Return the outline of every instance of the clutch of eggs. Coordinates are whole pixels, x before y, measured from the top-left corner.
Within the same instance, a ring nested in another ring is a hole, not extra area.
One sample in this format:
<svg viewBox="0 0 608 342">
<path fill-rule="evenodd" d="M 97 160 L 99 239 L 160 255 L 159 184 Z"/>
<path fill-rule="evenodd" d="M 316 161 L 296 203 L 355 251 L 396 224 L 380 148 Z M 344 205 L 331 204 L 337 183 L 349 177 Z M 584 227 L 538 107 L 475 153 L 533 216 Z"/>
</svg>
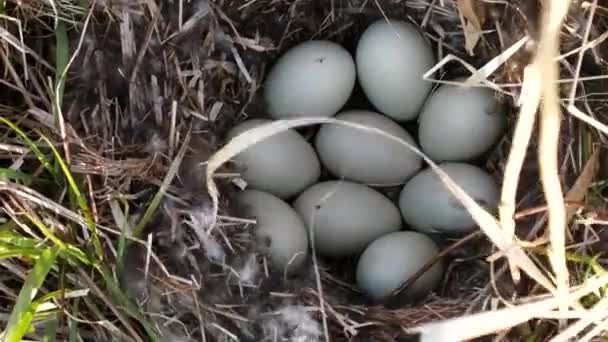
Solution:
<svg viewBox="0 0 608 342">
<path fill-rule="evenodd" d="M 356 272 L 357 285 L 371 298 L 378 300 L 388 296 L 440 252 L 435 242 L 423 233 L 462 233 L 475 227 L 475 222 L 467 211 L 447 189 L 431 169 L 422 169 L 422 158 L 394 138 L 420 149 L 432 159 L 445 162 L 439 165 L 461 188 L 486 209 L 493 210 L 498 205 L 499 189 L 491 176 L 481 169 L 463 161 L 480 156 L 495 143 L 505 128 L 505 113 L 489 89 L 442 86 L 431 94 L 432 83 L 421 78 L 436 62 L 431 46 L 416 27 L 403 21 L 380 19 L 368 27 L 358 41 L 355 59 L 340 45 L 322 39 L 299 44 L 281 56 L 265 77 L 264 96 L 270 117 L 277 120 L 308 116 L 330 117 L 374 128 L 395 137 L 391 139 L 377 133 L 337 124 L 322 124 L 312 144 L 292 129 L 277 134 L 249 147 L 234 159 L 244 167 L 241 175 L 251 189 L 239 193 L 237 202 L 259 221 L 254 229 L 258 250 L 269 257 L 274 269 L 293 271 L 302 265 L 307 256 L 309 244 L 313 244 L 320 256 L 335 258 L 359 256 Z M 417 297 L 426 294 L 436 287 L 443 275 L 443 265 L 438 262 L 406 290 L 405 297 Z M 366 96 L 377 111 L 349 110 L 340 112 L 350 97 L 357 78 Z M 371 186 L 387 186 L 405 183 L 397 205 Z M 229 132 L 230 138 L 271 120 L 255 119 L 246 121 Z M 418 118 L 418 143 L 400 123 Z M 319 182 L 322 164 L 333 177 L 341 179 Z M 403 231 L 404 222 L 416 231 Z M 285 201 L 295 197 L 291 206 Z"/>
</svg>

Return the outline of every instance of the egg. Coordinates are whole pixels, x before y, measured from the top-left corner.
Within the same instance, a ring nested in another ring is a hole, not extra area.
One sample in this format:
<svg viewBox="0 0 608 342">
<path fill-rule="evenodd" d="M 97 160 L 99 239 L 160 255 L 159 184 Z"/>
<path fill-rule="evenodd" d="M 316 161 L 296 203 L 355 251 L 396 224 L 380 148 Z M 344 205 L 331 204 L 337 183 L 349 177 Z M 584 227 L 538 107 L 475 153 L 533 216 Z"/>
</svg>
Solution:
<svg viewBox="0 0 608 342">
<path fill-rule="evenodd" d="M 422 158 L 398 142 L 382 136 L 377 133 L 364 131 L 360 129 L 337 124 L 323 124 L 318 133 L 315 140 L 315 146 L 322 164 L 337 178 L 350 180 L 370 185 L 383 186 L 401 184 L 416 173 L 422 166 Z M 404 128 L 385 116 L 374 112 L 363 110 L 352 110 L 337 114 L 336 119 L 342 120 L 378 129 L 407 142 L 413 146 L 418 147 L 414 139 Z"/>
<path fill-rule="evenodd" d="M 378 237 L 391 232 L 401 230 L 402 222 L 398 208 L 386 197 L 376 190 L 361 184 L 345 181 L 325 181 L 312 186 L 299 195 L 293 203 L 293 207 L 303 220 L 309 233 L 309 240 L 313 243 L 319 255 L 332 258 L 347 257 L 361 252 L 365 246 Z"/>
<path fill-rule="evenodd" d="M 350 96 L 356 82 L 356 72 L 354 60 L 350 53 L 341 46 L 333 42 L 325 40 L 313 40 L 302 43 L 290 49 L 273 65 L 265 79 L 264 95 L 269 115 L 275 119 L 286 119 L 298 117 L 333 117 L 344 105 Z"/>
<path fill-rule="evenodd" d="M 397 121 L 408 121 L 416 118 L 432 87 L 432 83 L 423 79 L 423 75 L 435 65 L 436 61 L 431 46 L 416 27 L 403 21 L 380 19 L 371 24 L 364 32 L 360 38 L 357 45 L 355 55 L 358 79 L 363 90 L 370 102 L 381 112 Z"/>
<path fill-rule="evenodd" d="M 419 142 L 424 153 L 432 159 L 438 161 L 467 161 L 480 156 L 491 148 L 503 133 L 506 127 L 506 115 L 504 107 L 496 99 L 492 89 L 477 87 L 468 87 L 444 84 L 439 87 L 430 97 L 423 109 L 419 119 Z"/>
<path fill-rule="evenodd" d="M 404 219 L 411 227 L 419 231 L 430 233 L 434 232 L 455 234 L 468 232 L 477 226 L 470 214 L 457 198 L 452 195 L 433 171 L 429 168 L 420 172 L 407 182 L 399 195 L 399 206 Z M 497 208 L 500 194 L 499 187 L 493 178 L 487 172 L 476 166 L 464 163 L 446 162 L 438 166 L 481 206 L 492 212 Z"/>
<path fill-rule="evenodd" d="M 359 288 L 372 299 L 377 301 L 387 298 L 439 254 L 439 249 L 435 242 L 426 235 L 411 231 L 400 231 L 384 235 L 373 241 L 365 250 L 359 258 L 356 271 L 356 281 Z M 443 264 L 439 261 L 426 271 L 400 294 L 400 298 L 407 299 L 416 299 L 433 291 L 440 282 L 444 272 Z"/>
<path fill-rule="evenodd" d="M 289 129 L 267 138 L 251 146 L 240 153 L 233 159 L 242 170 L 241 176 L 248 184 L 250 188 L 268 192 L 284 199 L 297 195 L 306 188 L 313 184 L 319 179 L 321 171 L 321 165 L 317 155 L 311 144 L 307 141 L 295 130 Z M 232 138 L 248 130 L 270 122 L 266 119 L 249 119 L 236 126 L 228 132 L 228 137 Z"/>
<path fill-rule="evenodd" d="M 305 262 L 308 254 L 308 236 L 303 221 L 295 211 L 286 202 L 271 194 L 256 190 L 246 190 L 236 194 L 235 203 L 247 218 L 254 218 L 257 222 L 253 231 L 258 251 L 270 258 L 270 263 L 274 270 L 291 274 L 296 273 Z"/>
</svg>

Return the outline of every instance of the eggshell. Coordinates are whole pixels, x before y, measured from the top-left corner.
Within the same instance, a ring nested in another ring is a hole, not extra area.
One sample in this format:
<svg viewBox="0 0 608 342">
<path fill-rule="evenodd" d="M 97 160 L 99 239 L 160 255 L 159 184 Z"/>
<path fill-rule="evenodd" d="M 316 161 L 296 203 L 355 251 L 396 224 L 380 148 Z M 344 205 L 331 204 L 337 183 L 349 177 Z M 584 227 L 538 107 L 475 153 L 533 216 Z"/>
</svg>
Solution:
<svg viewBox="0 0 608 342">
<path fill-rule="evenodd" d="M 298 132 L 290 129 L 267 138 L 253 145 L 236 156 L 234 160 L 242 169 L 241 176 L 248 184 L 250 188 L 269 192 L 283 199 L 291 197 L 298 194 L 319 179 L 321 170 L 321 164 L 313 147 Z M 228 133 L 228 137 L 232 138 L 248 130 L 270 122 L 270 120 L 262 119 L 250 119 L 236 126 Z"/>
<path fill-rule="evenodd" d="M 256 190 L 245 190 L 237 195 L 235 199 L 236 206 L 240 207 L 246 217 L 256 219 L 257 223 L 254 229 L 254 234 L 259 252 L 270 257 L 270 261 L 273 268 L 281 273 L 286 270 L 290 275 L 297 271 L 305 262 L 308 254 L 308 236 L 303 222 L 297 214 L 286 202 L 271 194 Z"/>
<path fill-rule="evenodd" d="M 324 40 L 312 40 L 300 44 L 290 49 L 274 64 L 266 77 L 264 91 L 264 95 L 270 116 L 276 119 L 284 119 L 298 117 L 330 117 L 335 115 L 347 101 L 354 87 L 356 76 L 355 63 L 350 53 L 341 46 L 333 42 Z"/>
<path fill-rule="evenodd" d="M 456 197 L 454 197 L 444 185 L 436 174 L 429 168 L 420 172 L 406 184 L 400 194 L 399 203 L 400 209 L 404 219 L 411 227 L 422 232 L 461 233 L 469 231 L 477 226 L 472 217 Z M 440 164 L 439 167 L 479 204 L 487 210 L 492 211 L 496 210 L 500 196 L 499 186 L 490 175 L 478 167 L 469 164 L 452 162 Z"/>
<path fill-rule="evenodd" d="M 403 21 L 380 19 L 369 26 L 359 39 L 356 50 L 356 62 L 358 79 L 361 86 L 371 103 L 381 112 L 397 121 L 405 121 L 412 120 L 418 116 L 419 111 L 432 87 L 432 82 L 423 80 L 422 76 L 434 66 L 436 62 L 431 46 L 416 27 Z"/>
<path fill-rule="evenodd" d="M 403 145 L 379 134 L 337 124 L 323 124 L 316 137 L 315 146 L 322 164 L 337 178 L 350 180 L 371 185 L 384 186 L 401 184 L 416 173 L 422 167 L 422 158 Z M 385 116 L 374 112 L 362 110 L 354 110 L 337 114 L 337 119 L 379 129 L 412 145 L 418 147 L 414 139 L 404 128 Z"/>
<path fill-rule="evenodd" d="M 466 161 L 478 157 L 487 151 L 495 144 L 506 128 L 506 115 L 504 107 L 497 101 L 491 89 L 478 87 L 468 87 L 444 84 L 437 89 L 430 97 L 422 111 L 419 122 L 419 142 L 426 155 L 437 161 Z"/>
<path fill-rule="evenodd" d="M 399 288 L 439 253 L 439 248 L 432 239 L 421 233 L 409 231 L 402 231 L 386 234 L 372 242 L 365 250 L 360 257 L 357 265 L 356 276 L 358 287 L 374 300 L 381 300 L 386 298 Z M 434 290 L 441 280 L 444 272 L 444 268 L 442 262 L 437 262 L 401 293 L 401 298 L 414 299 L 427 294 Z"/>
<path fill-rule="evenodd" d="M 366 245 L 378 237 L 387 233 L 400 230 L 402 222 L 397 206 L 379 192 L 367 186 L 347 181 L 325 181 L 314 185 L 303 192 L 295 201 L 293 206 L 305 223 L 309 233 L 309 240 L 314 244 L 319 255 L 330 257 L 344 257 L 351 256 L 362 251 Z"/>
</svg>

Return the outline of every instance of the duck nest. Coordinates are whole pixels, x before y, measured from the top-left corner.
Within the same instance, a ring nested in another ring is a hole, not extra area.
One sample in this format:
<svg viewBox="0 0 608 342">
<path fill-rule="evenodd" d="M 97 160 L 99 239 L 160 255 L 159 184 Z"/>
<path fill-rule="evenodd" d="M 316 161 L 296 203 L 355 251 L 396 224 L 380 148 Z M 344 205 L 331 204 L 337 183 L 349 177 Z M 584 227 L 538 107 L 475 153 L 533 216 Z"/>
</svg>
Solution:
<svg viewBox="0 0 608 342">
<path fill-rule="evenodd" d="M 448 341 L 494 338 L 505 340 L 591 339 L 605 334 L 606 313 L 604 257 L 605 197 L 603 149 L 606 140 L 605 111 L 606 33 L 608 9 L 602 1 L 376 0 L 136 0 L 0 1 L 1 112 L 1 203 L 2 209 L 0 301 L 6 340 L 78 339 L 90 341 Z M 266 115 L 263 89 L 266 72 L 285 51 L 309 39 L 332 40 L 353 53 L 359 37 L 372 21 L 392 18 L 416 24 L 432 46 L 439 62 L 437 79 L 464 77 L 492 88 L 509 106 L 509 129 L 482 165 L 504 186 L 499 216 L 476 211 L 477 229 L 466 236 L 440 238 L 441 257 L 447 263 L 441 285 L 430 296 L 405 304 L 396 301 L 372 302 L 354 285 L 356 260 L 311 260 L 300 274 L 288 277 L 270 270 L 251 233 L 256 221 L 243 217 L 232 199 L 239 190 L 238 168 L 223 161 L 228 130 L 247 118 Z"/>
</svg>

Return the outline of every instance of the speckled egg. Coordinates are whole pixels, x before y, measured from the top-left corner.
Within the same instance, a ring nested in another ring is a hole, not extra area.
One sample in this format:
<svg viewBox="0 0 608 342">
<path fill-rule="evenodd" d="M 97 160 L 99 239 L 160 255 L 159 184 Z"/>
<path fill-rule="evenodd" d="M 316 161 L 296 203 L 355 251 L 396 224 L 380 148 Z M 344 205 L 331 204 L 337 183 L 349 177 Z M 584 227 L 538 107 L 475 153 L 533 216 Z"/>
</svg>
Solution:
<svg viewBox="0 0 608 342">
<path fill-rule="evenodd" d="M 297 271 L 306 261 L 308 253 L 308 236 L 303 221 L 293 209 L 286 202 L 271 194 L 256 190 L 245 190 L 237 195 L 235 199 L 236 204 L 247 218 L 254 218 L 257 222 L 253 231 L 258 251 L 270 258 L 270 262 L 273 268 L 282 273 L 286 271 L 290 274 Z"/>
<path fill-rule="evenodd" d="M 400 231 L 384 235 L 373 241 L 365 250 L 359 258 L 356 273 L 357 286 L 373 300 L 381 300 L 386 298 L 398 289 L 428 263 L 438 255 L 439 249 L 435 242 L 427 236 L 418 232 L 406 231 Z M 403 292 L 399 297 L 415 299 L 427 294 L 434 290 L 441 281 L 443 274 L 443 264 L 439 261 L 426 271 Z"/>
<path fill-rule="evenodd" d="M 381 112 L 397 121 L 408 121 L 416 118 L 432 87 L 432 83 L 423 79 L 423 75 L 435 65 L 436 61 L 431 46 L 416 27 L 404 21 L 379 19 L 367 28 L 358 41 L 355 57 L 359 82 L 370 102 Z"/>
<path fill-rule="evenodd" d="M 422 232 L 457 233 L 467 232 L 475 228 L 476 224 L 471 215 L 455 196 L 451 194 L 438 177 L 431 169 L 427 168 L 419 173 L 406 183 L 400 194 L 399 201 L 400 209 L 404 219 L 411 227 Z M 480 205 L 491 212 L 495 211 L 498 204 L 500 193 L 498 184 L 488 173 L 476 166 L 463 163 L 445 163 L 438 166 Z"/>
<path fill-rule="evenodd" d="M 265 79 L 264 94 L 268 112 L 273 119 L 286 119 L 298 117 L 332 117 L 344 106 L 350 96 L 356 82 L 356 70 L 353 58 L 343 47 L 333 42 L 325 40 L 312 40 L 300 44 L 290 49 L 273 65 Z"/>
<path fill-rule="evenodd" d="M 241 170 L 241 176 L 248 184 L 250 188 L 268 192 L 285 199 L 298 194 L 319 179 L 321 170 L 321 164 L 313 147 L 297 132 L 291 129 L 274 135 L 251 146 L 236 156 L 234 160 Z M 270 121 L 265 119 L 250 119 L 236 126 L 228 133 L 228 137 L 232 138 L 248 130 L 259 126 Z"/>
<path fill-rule="evenodd" d="M 403 183 L 417 172 L 422 167 L 422 158 L 398 142 L 374 132 L 368 132 L 360 129 L 337 124 L 323 124 L 316 137 L 315 144 L 321 162 L 336 178 L 345 179 L 376 186 L 398 185 Z M 374 112 L 362 110 L 352 110 L 336 115 L 337 119 L 378 129 L 417 147 L 417 143 L 405 129 L 387 117 Z"/>
<path fill-rule="evenodd" d="M 378 237 L 391 232 L 400 230 L 402 226 L 402 220 L 397 206 L 379 192 L 367 186 L 352 182 L 344 181 L 325 181 L 314 185 L 307 189 L 295 200 L 293 207 L 303 220 L 309 232 L 309 238 L 314 245 L 319 255 L 330 257 L 346 257 L 354 255 L 360 252 L 372 241 Z"/>
<path fill-rule="evenodd" d="M 438 161 L 466 161 L 480 156 L 487 151 L 495 144 L 506 128 L 506 118 L 505 107 L 498 102 L 492 89 L 477 87 L 468 87 L 444 84 L 439 87 L 430 97 L 423 109 L 419 121 L 419 142 L 424 153 L 432 159 Z"/>
</svg>

